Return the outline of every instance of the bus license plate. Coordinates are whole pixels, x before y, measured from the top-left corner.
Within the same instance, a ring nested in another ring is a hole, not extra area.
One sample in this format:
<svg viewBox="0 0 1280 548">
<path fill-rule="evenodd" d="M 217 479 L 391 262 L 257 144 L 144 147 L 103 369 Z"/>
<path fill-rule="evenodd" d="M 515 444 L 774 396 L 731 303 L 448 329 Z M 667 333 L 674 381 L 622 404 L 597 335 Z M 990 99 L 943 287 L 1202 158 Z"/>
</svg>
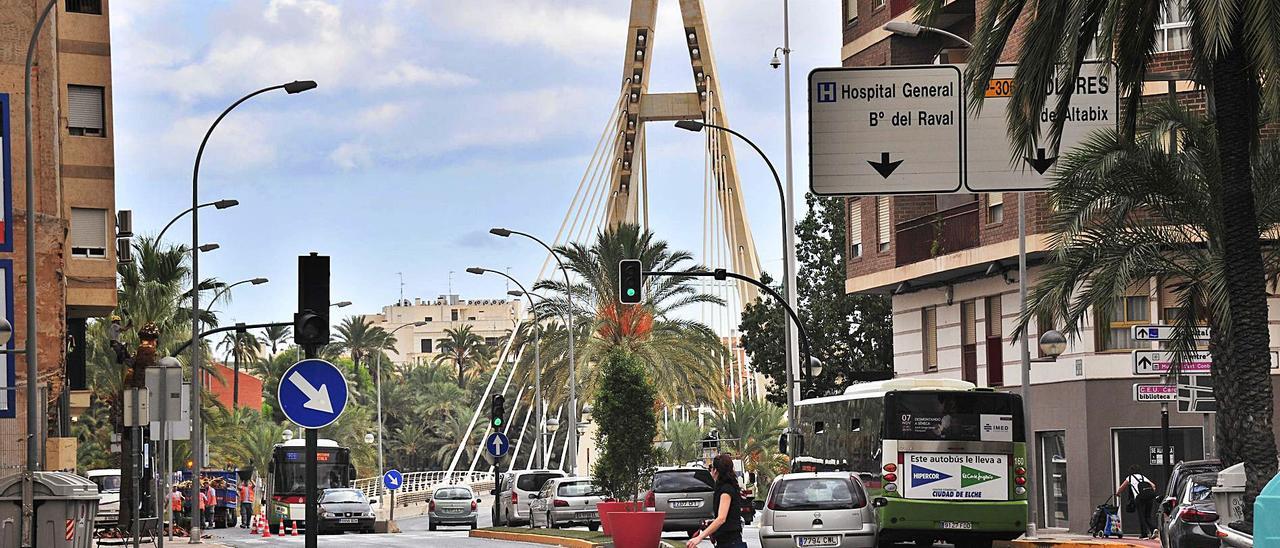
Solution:
<svg viewBox="0 0 1280 548">
<path fill-rule="evenodd" d="M 971 530 L 973 526 L 972 522 L 954 521 L 942 521 L 940 524 L 942 529 L 948 529 Z"/>
<path fill-rule="evenodd" d="M 339 519 L 339 523 L 342 524 L 353 524 L 357 523 L 357 520 L 353 518 L 342 518 L 344 519 Z"/>
<path fill-rule="evenodd" d="M 839 536 L 827 535 L 825 536 L 805 536 L 797 538 L 797 547 L 826 547 L 839 545 Z"/>
</svg>

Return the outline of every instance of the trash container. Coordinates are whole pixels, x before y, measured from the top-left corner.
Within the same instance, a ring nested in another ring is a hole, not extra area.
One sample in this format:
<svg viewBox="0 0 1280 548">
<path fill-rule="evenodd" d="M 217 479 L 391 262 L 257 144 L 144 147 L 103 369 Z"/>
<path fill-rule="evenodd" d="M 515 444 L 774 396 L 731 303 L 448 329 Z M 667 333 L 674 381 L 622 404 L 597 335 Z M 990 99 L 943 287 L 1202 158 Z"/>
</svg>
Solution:
<svg viewBox="0 0 1280 548">
<path fill-rule="evenodd" d="M 33 538 L 35 546 L 54 548 L 91 548 L 93 544 L 94 518 L 97 510 L 98 492 L 96 484 L 85 478 L 68 472 L 36 472 L 34 482 L 35 525 Z M 13 474 L 0 479 L 0 546 L 20 546 L 21 538 L 19 530 L 23 522 L 22 509 L 22 474 Z"/>
<path fill-rule="evenodd" d="M 1254 536 L 1255 546 L 1262 547 L 1271 547 L 1280 546 L 1280 474 L 1276 474 L 1263 489 L 1255 501 L 1254 512 Z"/>
<path fill-rule="evenodd" d="M 1227 524 L 1242 520 L 1244 516 L 1243 507 L 1243 499 L 1245 488 L 1245 472 L 1243 462 L 1224 469 L 1218 473 L 1216 486 L 1211 491 L 1220 523 Z"/>
</svg>

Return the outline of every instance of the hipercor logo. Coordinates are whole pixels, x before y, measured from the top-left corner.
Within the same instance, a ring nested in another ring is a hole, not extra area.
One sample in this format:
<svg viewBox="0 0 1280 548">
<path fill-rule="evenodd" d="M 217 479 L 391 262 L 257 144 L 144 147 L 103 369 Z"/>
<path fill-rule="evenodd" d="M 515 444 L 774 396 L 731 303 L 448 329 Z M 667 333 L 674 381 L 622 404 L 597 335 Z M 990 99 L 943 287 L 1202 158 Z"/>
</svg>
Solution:
<svg viewBox="0 0 1280 548">
<path fill-rule="evenodd" d="M 948 474 L 917 465 L 912 465 L 911 486 L 914 488 L 951 478 L 952 476 Z"/>
</svg>

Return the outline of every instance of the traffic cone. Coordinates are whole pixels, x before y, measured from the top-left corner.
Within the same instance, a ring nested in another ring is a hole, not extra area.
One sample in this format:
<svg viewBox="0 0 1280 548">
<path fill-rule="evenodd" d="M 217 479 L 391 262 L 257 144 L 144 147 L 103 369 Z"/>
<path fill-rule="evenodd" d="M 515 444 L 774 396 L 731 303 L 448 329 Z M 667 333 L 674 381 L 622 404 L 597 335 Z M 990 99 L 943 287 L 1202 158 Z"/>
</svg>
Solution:
<svg viewBox="0 0 1280 548">
<path fill-rule="evenodd" d="M 292 520 L 292 529 L 291 536 L 298 536 L 298 530 L 296 520 Z"/>
<path fill-rule="evenodd" d="M 266 510 L 264 509 L 262 532 L 262 537 L 267 538 L 271 537 L 269 520 L 265 515 Z"/>
<path fill-rule="evenodd" d="M 254 535 L 258 534 L 257 527 L 257 514 L 250 517 L 249 527 L 250 529 L 249 534 Z"/>
</svg>

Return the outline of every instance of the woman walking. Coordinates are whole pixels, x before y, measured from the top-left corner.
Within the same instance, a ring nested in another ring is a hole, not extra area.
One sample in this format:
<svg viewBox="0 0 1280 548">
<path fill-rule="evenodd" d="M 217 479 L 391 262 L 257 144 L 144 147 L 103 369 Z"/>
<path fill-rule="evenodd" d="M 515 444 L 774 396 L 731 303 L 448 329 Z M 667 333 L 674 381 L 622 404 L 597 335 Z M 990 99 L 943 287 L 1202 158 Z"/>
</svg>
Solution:
<svg viewBox="0 0 1280 548">
<path fill-rule="evenodd" d="M 1116 495 L 1118 496 L 1127 488 L 1130 492 L 1130 501 L 1126 506 L 1126 512 L 1137 513 L 1140 531 L 1140 538 L 1153 540 L 1156 536 L 1156 527 L 1154 523 L 1154 501 L 1156 497 L 1155 484 L 1141 473 L 1139 465 L 1131 465 L 1128 470 L 1129 474 L 1117 489 Z"/>
<path fill-rule="evenodd" d="M 715 494 L 713 500 L 713 514 L 715 518 L 695 536 L 687 542 L 686 548 L 695 548 L 702 540 L 710 538 L 717 548 L 747 548 L 741 536 L 743 527 L 740 503 L 740 487 L 737 482 L 732 455 L 722 453 L 713 460 L 710 472 L 715 482 Z"/>
</svg>

